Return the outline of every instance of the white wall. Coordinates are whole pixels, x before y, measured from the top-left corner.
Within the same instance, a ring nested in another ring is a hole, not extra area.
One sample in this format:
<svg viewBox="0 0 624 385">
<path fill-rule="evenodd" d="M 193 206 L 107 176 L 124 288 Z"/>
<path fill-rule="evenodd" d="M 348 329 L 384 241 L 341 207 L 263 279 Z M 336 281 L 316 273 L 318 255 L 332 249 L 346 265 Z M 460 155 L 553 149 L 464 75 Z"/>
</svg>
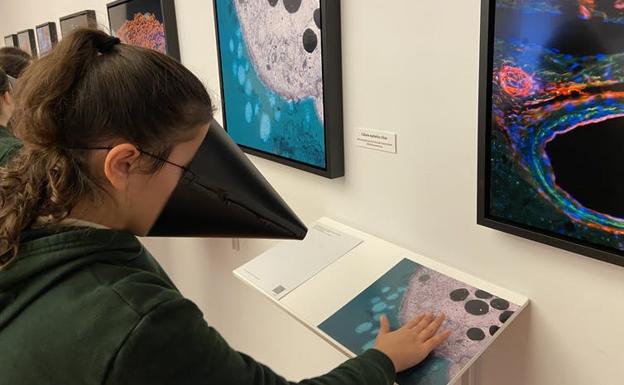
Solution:
<svg viewBox="0 0 624 385">
<path fill-rule="evenodd" d="M 624 269 L 476 226 L 476 164 L 479 15 L 478 0 L 427 1 L 423 0 L 343 0 L 343 31 L 345 130 L 348 139 L 357 126 L 398 132 L 399 155 L 391 155 L 363 150 L 346 142 L 347 179 L 330 181 L 257 158 L 253 161 L 307 222 L 326 215 L 467 271 L 530 297 L 533 305 L 482 359 L 481 376 L 482 385 L 549 385 L 622 384 L 624 380 L 624 328 L 619 325 L 624 315 Z M 270 241 L 243 241 L 240 252 L 233 251 L 229 240 L 148 240 L 149 244 L 183 291 L 200 305 L 210 323 L 217 327 L 233 346 L 249 353 L 293 380 L 328 372 L 343 356 L 231 276 L 232 270 L 270 246 Z M 176 1 L 183 62 L 201 76 L 217 95 L 219 89 L 211 0 L 180 0 Z M 0 35 L 5 35 L 88 7 L 97 10 L 100 22 L 106 25 L 105 1 L 50 0 L 1 0 L 0 5 Z"/>
</svg>

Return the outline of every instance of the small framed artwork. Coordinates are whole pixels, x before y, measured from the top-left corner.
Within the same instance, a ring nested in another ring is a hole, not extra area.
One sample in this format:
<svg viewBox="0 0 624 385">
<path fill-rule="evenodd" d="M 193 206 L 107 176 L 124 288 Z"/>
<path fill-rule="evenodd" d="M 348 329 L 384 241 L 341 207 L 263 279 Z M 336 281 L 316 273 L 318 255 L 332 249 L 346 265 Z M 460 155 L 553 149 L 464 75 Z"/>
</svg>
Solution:
<svg viewBox="0 0 624 385">
<path fill-rule="evenodd" d="M 246 152 L 329 178 L 344 177 L 344 153 L 342 92 L 340 0 L 282 0 L 254 1 L 214 0 L 216 33 L 218 46 L 224 126 L 235 142 Z"/>
<path fill-rule="evenodd" d="M 18 41 L 18 47 L 24 51 L 30 54 L 33 58 L 37 58 L 37 51 L 35 38 L 35 34 L 33 29 L 26 29 L 28 30 L 21 31 L 17 33 Z"/>
<path fill-rule="evenodd" d="M 58 39 L 56 23 L 52 22 L 47 23 L 36 26 L 36 30 L 37 40 L 39 51 L 40 56 L 44 56 L 48 54 L 57 43 Z"/>
<path fill-rule="evenodd" d="M 109 23 L 111 34 L 120 38 L 123 43 L 152 49 L 171 56 L 180 61 L 178 37 L 174 0 L 119 0 L 107 4 Z"/>
<path fill-rule="evenodd" d="M 71 32 L 78 28 L 84 27 L 87 28 L 97 28 L 97 22 L 96 15 L 94 10 L 86 10 L 65 16 L 60 19 L 60 23 L 61 35 L 64 37 L 68 36 Z"/>
<path fill-rule="evenodd" d="M 12 34 L 4 37 L 4 45 L 7 47 L 17 47 L 18 45 L 18 39 L 16 34 Z"/>
</svg>

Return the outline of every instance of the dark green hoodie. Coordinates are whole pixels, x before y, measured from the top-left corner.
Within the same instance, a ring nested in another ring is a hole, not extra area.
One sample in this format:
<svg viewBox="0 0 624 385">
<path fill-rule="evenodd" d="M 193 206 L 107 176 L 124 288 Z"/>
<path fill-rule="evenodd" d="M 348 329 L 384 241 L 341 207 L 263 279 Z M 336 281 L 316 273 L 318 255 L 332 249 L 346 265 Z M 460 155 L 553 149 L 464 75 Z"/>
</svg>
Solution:
<svg viewBox="0 0 624 385">
<path fill-rule="evenodd" d="M 192 385 L 277 385 L 292 384 L 246 355 L 233 350 L 216 331 L 206 323 L 201 312 L 194 303 L 183 297 L 155 260 L 134 236 L 126 232 L 88 228 L 67 228 L 60 232 L 33 230 L 24 233 L 17 259 L 7 268 L 0 271 L 0 385 L 107 385 L 152 385 L 169 384 Z M 393 364 L 385 354 L 373 349 L 348 361 L 324 376 L 300 382 L 309 385 L 391 385 L 395 378 Z"/>
</svg>

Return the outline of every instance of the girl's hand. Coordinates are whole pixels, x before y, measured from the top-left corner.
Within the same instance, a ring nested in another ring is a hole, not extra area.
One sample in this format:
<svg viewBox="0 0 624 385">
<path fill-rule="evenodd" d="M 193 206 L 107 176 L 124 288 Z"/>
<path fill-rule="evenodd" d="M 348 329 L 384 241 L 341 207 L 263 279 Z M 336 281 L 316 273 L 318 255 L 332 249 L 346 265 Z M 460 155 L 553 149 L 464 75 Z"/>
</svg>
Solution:
<svg viewBox="0 0 624 385">
<path fill-rule="evenodd" d="M 393 363 L 397 372 L 400 372 L 416 365 L 425 359 L 434 349 L 447 340 L 451 333 L 448 331 L 437 333 L 445 318 L 444 314 L 435 317 L 430 313 L 426 313 L 418 316 L 414 319 L 395 331 L 390 331 L 390 326 L 387 318 L 384 314 L 380 320 L 380 330 L 376 341 L 375 348 L 387 355 Z"/>
</svg>

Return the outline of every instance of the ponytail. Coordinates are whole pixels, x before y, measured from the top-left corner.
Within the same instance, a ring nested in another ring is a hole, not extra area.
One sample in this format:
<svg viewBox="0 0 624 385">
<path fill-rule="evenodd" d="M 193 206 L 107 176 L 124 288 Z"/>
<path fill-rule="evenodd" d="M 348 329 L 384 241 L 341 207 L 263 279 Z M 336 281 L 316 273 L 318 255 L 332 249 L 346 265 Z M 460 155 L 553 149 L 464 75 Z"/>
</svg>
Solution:
<svg viewBox="0 0 624 385">
<path fill-rule="evenodd" d="M 87 180 L 80 176 L 79 167 L 71 161 L 70 157 L 53 149 L 41 149 L 25 148 L 12 159 L 7 167 L 0 168 L 0 249 L 8 251 L 0 257 L 0 267 L 5 265 L 17 254 L 21 230 L 33 225 L 36 220 L 41 217 L 52 223 L 57 222 L 67 217 L 71 209 L 70 204 L 83 194 L 85 189 L 84 185 L 73 183 Z"/>
</svg>

